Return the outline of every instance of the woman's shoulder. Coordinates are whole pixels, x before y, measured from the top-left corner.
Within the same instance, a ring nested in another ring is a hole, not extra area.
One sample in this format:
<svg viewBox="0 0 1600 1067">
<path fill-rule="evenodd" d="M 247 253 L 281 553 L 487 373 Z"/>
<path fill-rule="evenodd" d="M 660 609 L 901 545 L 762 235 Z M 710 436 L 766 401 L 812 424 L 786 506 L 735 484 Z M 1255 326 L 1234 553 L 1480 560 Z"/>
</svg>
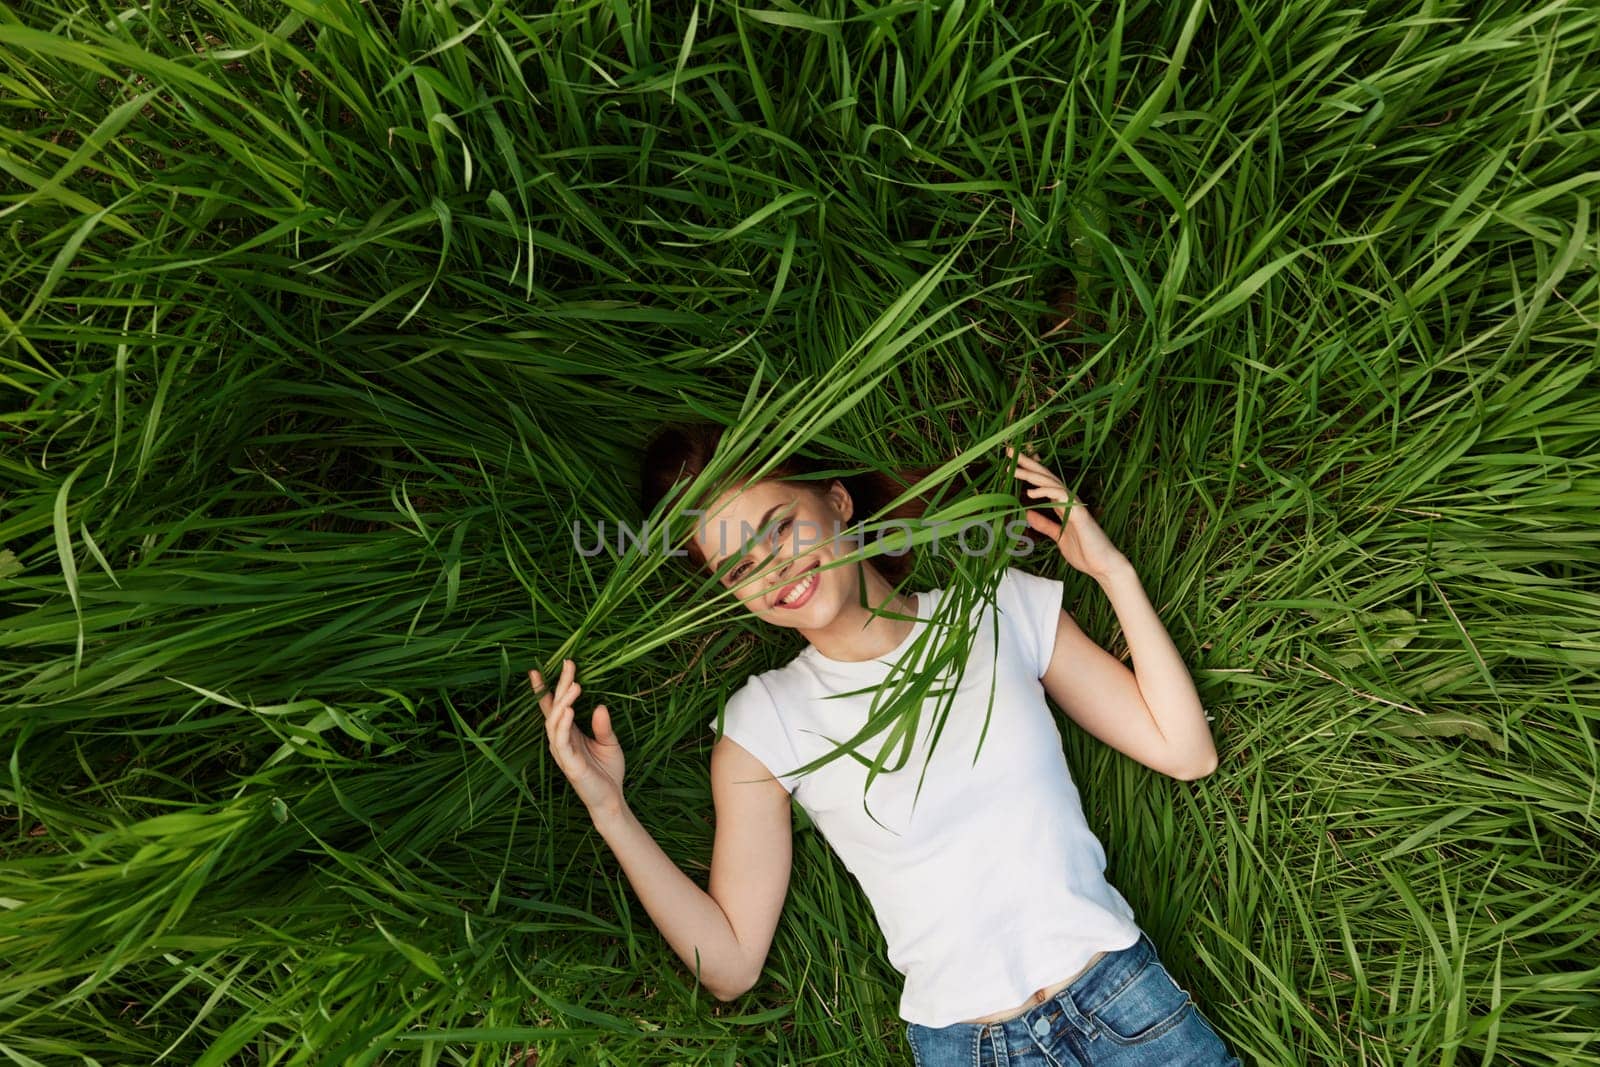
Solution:
<svg viewBox="0 0 1600 1067">
<path fill-rule="evenodd" d="M 796 692 L 803 677 L 801 658 L 798 654 L 788 662 L 775 667 L 751 672 L 740 682 L 734 683 L 729 691 L 729 700 L 741 703 L 786 704 L 785 696 Z"/>
<path fill-rule="evenodd" d="M 782 681 L 783 667 L 749 673 L 742 682 L 733 679 L 725 690 L 717 716 L 712 721 L 724 717 L 731 721 L 738 720 L 761 722 L 772 720 L 783 722 L 790 716 L 784 713 L 789 704 L 782 696 L 787 690 Z"/>
<path fill-rule="evenodd" d="M 1041 599 L 1059 598 L 1064 585 L 1061 580 L 1042 575 L 1013 564 L 1007 566 L 1001 577 L 999 588 L 1000 593 L 1024 601 L 1032 601 Z"/>
<path fill-rule="evenodd" d="M 1020 606 L 1047 592 L 1043 587 L 1048 580 L 1014 564 L 1008 564 L 1001 572 L 994 585 L 974 593 L 968 612 L 975 618 L 982 617 L 997 609 L 1001 615 L 1017 614 Z M 933 592 L 939 600 L 944 599 L 949 591 L 942 588 Z"/>
</svg>

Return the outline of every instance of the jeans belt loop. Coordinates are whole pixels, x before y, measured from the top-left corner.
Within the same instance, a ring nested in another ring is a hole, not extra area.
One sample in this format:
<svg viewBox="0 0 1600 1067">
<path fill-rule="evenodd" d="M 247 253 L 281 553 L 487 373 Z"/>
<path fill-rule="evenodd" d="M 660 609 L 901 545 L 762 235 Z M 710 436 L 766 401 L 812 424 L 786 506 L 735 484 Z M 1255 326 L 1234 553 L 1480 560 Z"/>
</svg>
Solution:
<svg viewBox="0 0 1600 1067">
<path fill-rule="evenodd" d="M 1085 1038 L 1092 1038 L 1097 1035 L 1093 1022 L 1081 1011 L 1073 998 L 1069 987 L 1058 994 L 1057 999 L 1065 1016 L 1072 1026 Z"/>
</svg>

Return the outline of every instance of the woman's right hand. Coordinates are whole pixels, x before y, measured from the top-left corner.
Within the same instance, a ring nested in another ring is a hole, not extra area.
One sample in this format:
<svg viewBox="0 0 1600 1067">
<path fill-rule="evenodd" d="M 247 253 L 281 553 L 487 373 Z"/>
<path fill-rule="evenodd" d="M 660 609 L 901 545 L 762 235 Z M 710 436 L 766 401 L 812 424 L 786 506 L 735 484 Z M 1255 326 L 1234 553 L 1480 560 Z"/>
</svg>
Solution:
<svg viewBox="0 0 1600 1067">
<path fill-rule="evenodd" d="M 539 671 L 529 670 L 530 685 L 539 697 L 551 750 L 558 765 L 593 817 L 615 814 L 623 809 L 622 785 L 625 769 L 624 754 L 612 726 L 608 709 L 603 705 L 597 705 L 591 719 L 595 737 L 589 738 L 575 724 L 574 702 L 582 688 L 574 681 L 575 663 L 566 658 L 559 680 L 552 691 L 545 689 Z"/>
</svg>

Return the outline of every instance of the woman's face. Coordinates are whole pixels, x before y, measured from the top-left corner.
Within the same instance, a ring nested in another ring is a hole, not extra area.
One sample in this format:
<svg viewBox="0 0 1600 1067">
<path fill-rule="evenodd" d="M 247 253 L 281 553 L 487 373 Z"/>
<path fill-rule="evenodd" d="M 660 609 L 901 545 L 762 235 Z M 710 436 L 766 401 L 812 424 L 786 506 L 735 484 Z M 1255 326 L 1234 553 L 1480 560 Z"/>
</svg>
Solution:
<svg viewBox="0 0 1600 1067">
<path fill-rule="evenodd" d="M 841 607 L 855 600 L 856 568 L 838 567 L 820 575 L 816 569 L 854 550 L 855 544 L 838 538 L 852 514 L 852 503 L 846 489 L 835 479 L 824 492 L 814 488 L 815 482 L 797 486 L 773 478 L 730 489 L 709 507 L 694 535 L 711 571 L 735 556 L 721 582 L 752 612 L 775 625 L 801 629 L 819 628 L 835 617 Z"/>
</svg>

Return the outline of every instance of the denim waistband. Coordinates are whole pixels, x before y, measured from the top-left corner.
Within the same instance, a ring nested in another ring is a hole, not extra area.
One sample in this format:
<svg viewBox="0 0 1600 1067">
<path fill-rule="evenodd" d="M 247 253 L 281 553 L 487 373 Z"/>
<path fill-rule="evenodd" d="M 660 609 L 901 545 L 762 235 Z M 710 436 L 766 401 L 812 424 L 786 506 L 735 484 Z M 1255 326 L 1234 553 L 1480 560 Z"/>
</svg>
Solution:
<svg viewBox="0 0 1600 1067">
<path fill-rule="evenodd" d="M 1087 1014 L 1095 1011 L 1145 968 L 1156 955 L 1155 947 L 1143 931 L 1131 946 L 1107 953 L 1087 971 L 1061 992 L 1070 994 L 1072 1000 L 1079 1010 Z"/>
<path fill-rule="evenodd" d="M 983 1038 L 1003 1041 L 1015 1055 L 1034 1047 L 1036 1038 L 1049 1033 L 1063 1026 L 1071 1026 L 1087 1034 L 1090 1026 L 1085 1016 L 1092 1014 L 1138 976 L 1157 956 L 1155 947 L 1146 934 L 1141 931 L 1137 940 L 1126 948 L 1108 951 L 1087 970 L 1052 998 L 1011 1019 L 980 1024 L 958 1023 L 952 1025 L 980 1030 Z"/>
</svg>

